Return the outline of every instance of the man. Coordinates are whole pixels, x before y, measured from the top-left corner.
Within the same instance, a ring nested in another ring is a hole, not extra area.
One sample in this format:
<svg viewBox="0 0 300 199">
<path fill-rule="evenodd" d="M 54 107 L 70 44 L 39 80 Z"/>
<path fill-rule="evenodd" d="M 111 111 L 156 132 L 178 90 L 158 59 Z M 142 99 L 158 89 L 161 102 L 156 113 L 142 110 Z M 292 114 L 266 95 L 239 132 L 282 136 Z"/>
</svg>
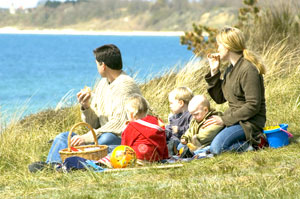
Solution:
<svg viewBox="0 0 300 199">
<path fill-rule="evenodd" d="M 102 78 L 98 83 L 95 89 L 95 94 L 92 96 L 91 92 L 80 91 L 77 95 L 78 102 L 80 103 L 81 116 L 83 121 L 89 124 L 94 128 L 100 145 L 121 145 L 121 138 L 120 138 L 122 131 L 125 127 L 127 117 L 124 106 L 125 99 L 135 93 L 140 94 L 140 89 L 133 79 L 127 75 L 122 70 L 122 60 L 120 50 L 113 43 L 108 45 L 104 45 L 94 50 L 96 61 L 98 71 Z M 60 150 L 68 147 L 67 141 L 69 132 L 64 132 L 56 136 L 49 151 L 46 163 L 43 163 L 41 162 L 34 163 L 29 166 L 30 171 L 35 172 L 45 167 L 42 165 L 49 164 L 55 165 L 62 163 L 59 153 Z M 71 146 L 76 146 L 93 143 L 94 141 L 92 133 L 89 132 L 83 135 L 77 135 L 72 132 Z"/>
<path fill-rule="evenodd" d="M 91 95 L 89 92 L 79 92 L 77 95 L 78 100 L 81 105 L 82 120 L 90 124 L 94 128 L 97 135 L 99 144 L 104 144 L 108 145 L 113 144 L 120 144 L 120 136 L 125 124 L 127 117 L 124 108 L 125 104 L 124 103 L 127 97 L 134 93 L 141 93 L 137 85 L 132 78 L 125 74 L 122 70 L 122 61 L 119 49 L 113 45 L 104 45 L 94 50 L 98 72 L 103 77 L 97 86 L 95 92 L 95 98 L 89 103 Z M 74 136 L 71 141 L 71 145 L 75 146 L 89 143 L 94 141 L 91 132 L 81 136 Z"/>
</svg>

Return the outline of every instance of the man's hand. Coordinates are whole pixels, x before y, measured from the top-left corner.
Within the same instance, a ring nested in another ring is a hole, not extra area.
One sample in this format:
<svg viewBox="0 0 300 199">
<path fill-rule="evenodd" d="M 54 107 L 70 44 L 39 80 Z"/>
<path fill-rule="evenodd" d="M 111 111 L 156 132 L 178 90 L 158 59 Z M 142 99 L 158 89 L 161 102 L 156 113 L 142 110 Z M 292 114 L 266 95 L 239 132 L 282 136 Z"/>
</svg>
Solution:
<svg viewBox="0 0 300 199">
<path fill-rule="evenodd" d="M 84 140 L 78 135 L 76 135 L 72 137 L 71 140 L 71 146 L 79 146 L 84 144 Z"/>
<path fill-rule="evenodd" d="M 223 126 L 224 125 L 223 121 L 220 116 L 212 115 L 214 116 L 209 117 L 204 123 L 201 128 L 205 128 L 209 126 L 214 124 L 217 125 Z"/>
<path fill-rule="evenodd" d="M 90 103 L 91 93 L 89 92 L 81 91 L 77 93 L 77 99 L 80 104 L 81 105 L 83 109 L 88 109 L 90 107 Z"/>
</svg>

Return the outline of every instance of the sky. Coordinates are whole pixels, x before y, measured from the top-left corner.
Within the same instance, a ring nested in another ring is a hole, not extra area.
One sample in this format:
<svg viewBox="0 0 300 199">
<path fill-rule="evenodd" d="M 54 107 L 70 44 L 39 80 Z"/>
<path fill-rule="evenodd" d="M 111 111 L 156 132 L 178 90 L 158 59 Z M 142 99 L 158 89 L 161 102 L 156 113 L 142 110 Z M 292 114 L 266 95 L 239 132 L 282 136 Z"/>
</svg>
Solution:
<svg viewBox="0 0 300 199">
<path fill-rule="evenodd" d="M 24 8 L 31 8 L 36 6 L 39 0 L 0 0 L 0 7 L 5 8 L 9 8 L 12 4 L 13 3 L 15 8 L 23 7 Z M 61 1 L 63 0 L 59 0 Z"/>
</svg>

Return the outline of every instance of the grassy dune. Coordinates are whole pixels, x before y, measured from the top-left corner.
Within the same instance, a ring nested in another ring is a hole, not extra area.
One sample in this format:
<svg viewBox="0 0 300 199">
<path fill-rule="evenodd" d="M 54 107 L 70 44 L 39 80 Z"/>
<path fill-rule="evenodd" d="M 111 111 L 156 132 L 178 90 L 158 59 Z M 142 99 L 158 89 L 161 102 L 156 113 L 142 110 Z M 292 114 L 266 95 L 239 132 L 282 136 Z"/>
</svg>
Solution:
<svg viewBox="0 0 300 199">
<path fill-rule="evenodd" d="M 210 159 L 203 159 L 184 164 L 182 168 L 163 170 L 151 170 L 143 171 L 139 170 L 114 173 L 97 173 L 80 171 L 67 174 L 48 171 L 44 171 L 34 174 L 28 172 L 27 165 L 34 161 L 45 160 L 50 146 L 48 141 L 60 132 L 68 131 L 74 123 L 80 121 L 79 106 L 62 109 L 58 111 L 49 110 L 30 116 L 19 122 L 13 123 L 4 130 L 0 135 L 0 198 L 122 198 L 272 198 L 300 198 L 300 155 L 299 151 L 300 123 L 300 47 L 298 43 L 299 39 L 290 31 L 284 35 L 268 42 L 261 43 L 255 39 L 263 30 L 270 27 L 253 27 L 254 31 L 249 33 L 249 46 L 253 49 L 258 49 L 268 69 L 268 73 L 264 77 L 265 81 L 267 110 L 267 125 L 276 125 L 282 123 L 290 124 L 288 130 L 295 135 L 290 145 L 276 149 L 269 148 L 264 150 L 241 153 L 225 153 Z M 191 60 L 180 72 L 174 69 L 168 72 L 160 78 L 153 79 L 140 86 L 143 93 L 150 103 L 154 113 L 160 116 L 166 121 L 169 112 L 167 98 L 169 91 L 178 86 L 188 86 L 197 94 L 203 94 L 207 95 L 205 82 L 203 77 L 209 69 L 205 60 L 201 61 Z M 228 105 L 217 105 L 212 103 L 217 110 L 225 110 Z M 274 29 L 274 37 L 278 35 Z"/>
<path fill-rule="evenodd" d="M 1 134 L 0 153 L 0 198 L 7 198 L 182 198 L 182 196 L 190 198 L 299 198 L 300 156 L 297 138 L 300 134 L 299 120 L 300 116 L 300 75 L 300 59 L 297 53 L 292 51 L 288 53 L 284 51 L 286 43 L 280 43 L 281 51 L 268 50 L 264 56 L 270 72 L 265 76 L 267 107 L 268 125 L 275 125 L 281 123 L 289 123 L 289 129 L 295 136 L 290 145 L 279 149 L 269 149 L 241 154 L 231 153 L 226 153 L 211 159 L 196 160 L 191 163 L 185 163 L 183 168 L 177 169 L 141 171 L 131 171 L 107 174 L 84 172 L 79 171 L 67 174 L 45 171 L 35 174 L 30 174 L 27 170 L 27 165 L 34 161 L 45 159 L 50 146 L 47 142 L 60 132 L 67 131 L 75 122 L 80 121 L 79 108 L 76 106 L 57 111 L 49 110 L 26 118 L 20 122 L 10 126 Z M 149 101 L 155 113 L 166 119 L 168 114 L 167 93 L 175 87 L 185 85 L 193 89 L 196 94 L 201 93 L 206 94 L 203 76 L 209 68 L 205 62 L 200 63 L 191 61 L 187 66 L 177 73 L 171 71 L 160 78 L 152 80 L 145 84 L 141 85 L 142 92 Z M 227 105 L 213 105 L 218 109 L 224 110 Z M 293 62 L 283 67 L 282 63 L 286 63 Z"/>
</svg>

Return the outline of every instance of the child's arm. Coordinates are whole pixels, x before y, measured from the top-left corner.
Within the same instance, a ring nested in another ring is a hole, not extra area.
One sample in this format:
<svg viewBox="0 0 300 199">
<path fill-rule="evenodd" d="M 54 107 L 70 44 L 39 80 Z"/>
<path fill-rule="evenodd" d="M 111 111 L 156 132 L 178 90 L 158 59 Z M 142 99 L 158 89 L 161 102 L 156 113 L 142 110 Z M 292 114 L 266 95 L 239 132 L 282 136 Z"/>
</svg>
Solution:
<svg viewBox="0 0 300 199">
<path fill-rule="evenodd" d="M 192 134 L 191 129 L 189 129 L 185 132 L 186 133 L 182 135 L 180 140 L 182 144 L 186 144 L 190 142 L 191 142 Z"/>
<path fill-rule="evenodd" d="M 174 122 L 173 119 L 174 119 L 174 115 L 173 114 L 169 114 L 168 120 L 169 124 L 165 126 L 166 137 L 168 141 L 171 137 L 172 137 L 173 133 L 172 123 Z"/>
<path fill-rule="evenodd" d="M 204 128 L 200 128 L 197 134 L 197 137 L 202 145 L 204 145 L 208 143 L 211 143 L 214 138 L 223 128 L 223 126 L 217 125 L 211 125 L 207 127 L 203 129 Z"/>
<path fill-rule="evenodd" d="M 179 127 L 177 126 L 172 126 L 172 130 L 173 134 L 177 134 L 179 129 Z"/>
<path fill-rule="evenodd" d="M 189 129 L 191 120 L 192 120 L 192 115 L 188 113 L 188 114 L 185 115 L 183 119 L 178 126 L 177 136 L 180 137 L 184 134 L 185 134 L 188 129 Z"/>
<path fill-rule="evenodd" d="M 170 125 L 166 125 L 165 127 L 166 139 L 169 140 L 171 138 L 172 134 L 172 126 Z"/>
</svg>

